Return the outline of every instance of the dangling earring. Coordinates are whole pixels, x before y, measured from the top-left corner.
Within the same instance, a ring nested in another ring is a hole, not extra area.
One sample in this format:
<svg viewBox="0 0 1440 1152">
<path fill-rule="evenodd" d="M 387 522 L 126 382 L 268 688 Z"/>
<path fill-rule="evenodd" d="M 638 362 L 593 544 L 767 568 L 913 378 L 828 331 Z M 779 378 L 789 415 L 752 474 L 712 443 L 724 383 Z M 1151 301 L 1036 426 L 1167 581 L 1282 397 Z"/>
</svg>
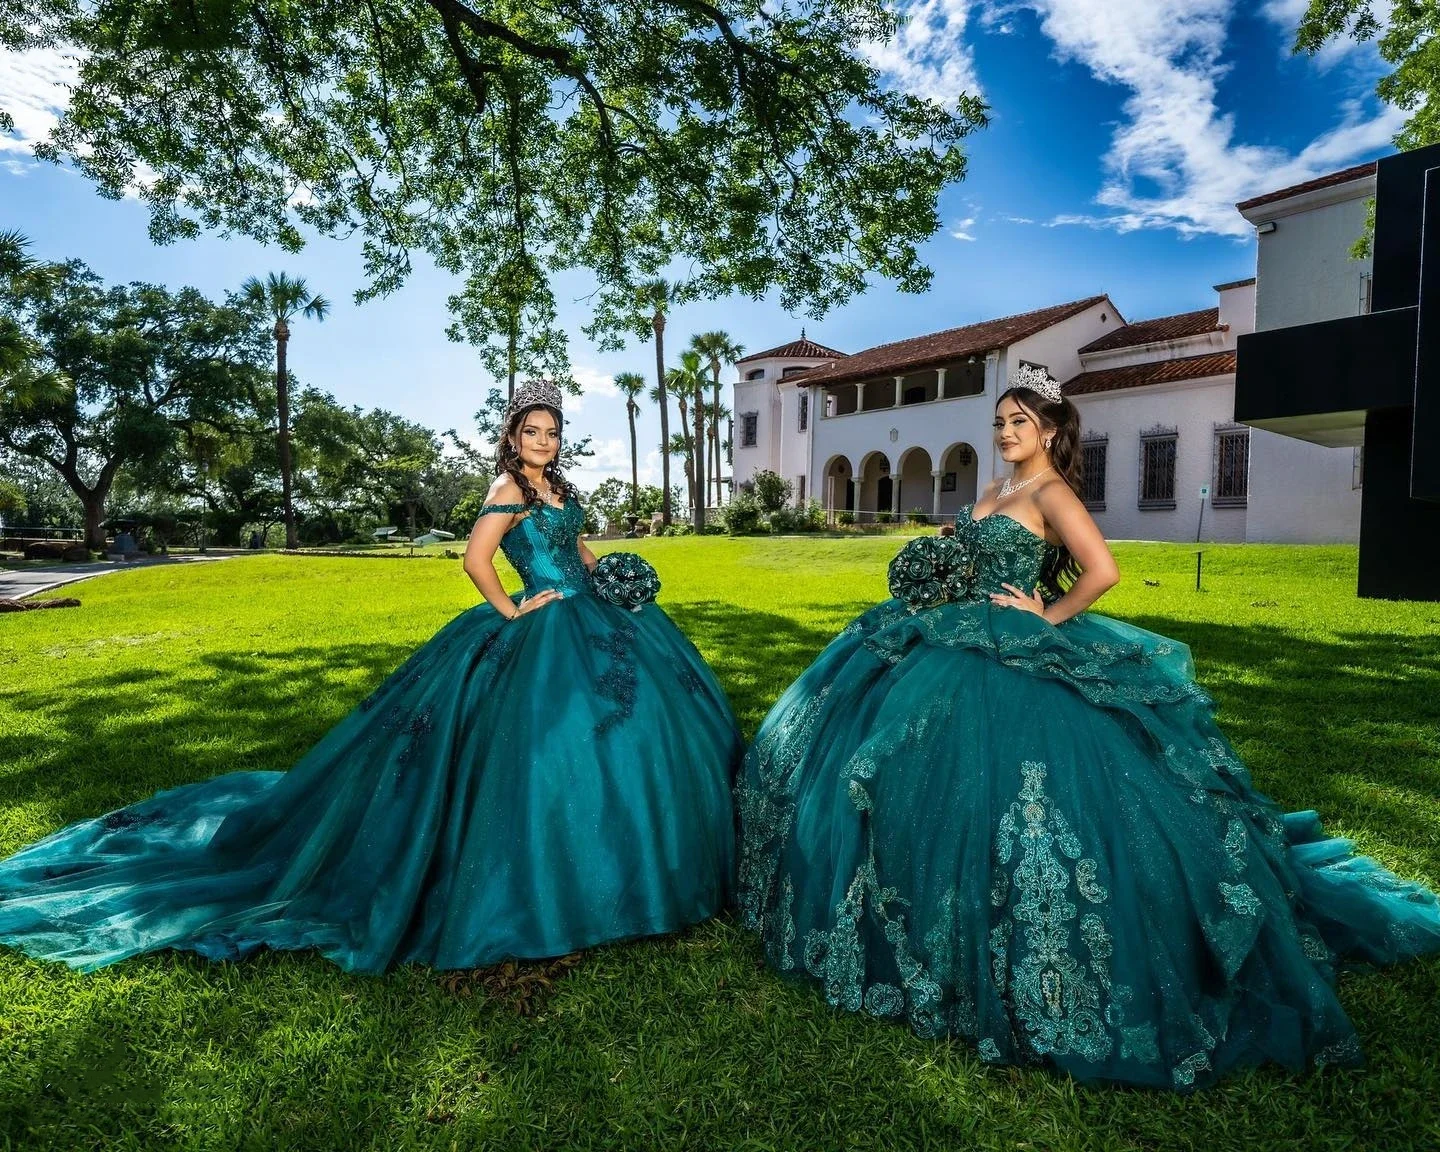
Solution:
<svg viewBox="0 0 1440 1152">
<path fill-rule="evenodd" d="M 1050 451 L 1053 441 L 1053 437 L 1047 437 L 1043 443 L 1044 450 L 1048 452 Z"/>
</svg>

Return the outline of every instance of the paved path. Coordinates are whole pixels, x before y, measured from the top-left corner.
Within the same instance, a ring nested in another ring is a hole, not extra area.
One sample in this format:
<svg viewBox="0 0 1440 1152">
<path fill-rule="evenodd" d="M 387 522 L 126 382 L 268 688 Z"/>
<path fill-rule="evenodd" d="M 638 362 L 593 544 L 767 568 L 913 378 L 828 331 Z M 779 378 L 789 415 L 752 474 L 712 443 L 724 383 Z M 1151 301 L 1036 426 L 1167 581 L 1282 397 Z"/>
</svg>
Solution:
<svg viewBox="0 0 1440 1152">
<path fill-rule="evenodd" d="M 162 557 L 123 562 L 97 562 L 61 565 L 15 570 L 0 569 L 0 599 L 20 599 L 107 573 L 134 570 L 159 564 L 210 562 L 232 558 L 224 554 L 190 555 Z"/>
</svg>

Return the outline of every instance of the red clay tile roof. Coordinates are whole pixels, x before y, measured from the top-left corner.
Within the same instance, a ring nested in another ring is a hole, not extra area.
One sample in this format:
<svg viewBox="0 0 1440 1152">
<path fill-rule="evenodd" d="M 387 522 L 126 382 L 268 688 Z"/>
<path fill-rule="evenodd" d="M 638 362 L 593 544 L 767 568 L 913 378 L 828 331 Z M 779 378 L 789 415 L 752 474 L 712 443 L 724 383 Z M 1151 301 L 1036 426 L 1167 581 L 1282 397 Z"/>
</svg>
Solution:
<svg viewBox="0 0 1440 1152">
<path fill-rule="evenodd" d="M 1346 183 L 1376 174 L 1376 162 L 1372 161 L 1336 172 L 1305 182 L 1239 202 L 1236 206 L 1237 210 L 1242 212 L 1269 203 L 1283 200 L 1303 193 Z"/>
<path fill-rule="evenodd" d="M 848 356 L 844 353 L 827 347 L 806 338 L 802 333 L 802 338 L 780 346 L 746 356 L 735 362 L 739 364 L 763 358 L 775 357 L 839 359 Z"/>
<path fill-rule="evenodd" d="M 1235 373 L 1236 369 L 1236 352 L 1232 350 L 1181 358 L 1083 372 L 1062 385 L 1062 393 L 1068 397 L 1153 384 L 1205 378 Z"/>
<path fill-rule="evenodd" d="M 1176 339 L 1219 330 L 1219 311 L 1216 307 L 1201 310 L 1130 323 L 1091 342 L 1079 349 L 1080 354 Z"/>
<path fill-rule="evenodd" d="M 982 353 L 1012 344 L 1109 299 L 1104 294 L 1013 316 L 991 320 L 869 348 L 831 364 L 818 366 L 791 378 L 809 385 L 814 383 L 835 384 L 885 375 L 901 374 L 915 369 L 942 364 L 962 356 Z"/>
</svg>

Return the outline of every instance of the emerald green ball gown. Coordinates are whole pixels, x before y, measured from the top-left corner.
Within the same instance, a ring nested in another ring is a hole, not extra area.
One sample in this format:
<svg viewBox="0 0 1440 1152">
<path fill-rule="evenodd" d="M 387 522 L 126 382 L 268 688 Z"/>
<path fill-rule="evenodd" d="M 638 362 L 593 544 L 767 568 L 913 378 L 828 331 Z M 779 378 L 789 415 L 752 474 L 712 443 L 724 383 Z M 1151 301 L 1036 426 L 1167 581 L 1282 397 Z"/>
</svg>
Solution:
<svg viewBox="0 0 1440 1152">
<path fill-rule="evenodd" d="M 1440 949 L 1440 903 L 1323 833 L 1314 812 L 1285 814 L 1259 792 L 1220 729 L 1183 644 L 1096 614 L 1082 614 L 1055 627 L 1031 612 L 993 606 L 986 595 L 1005 582 L 1031 589 L 1051 547 L 1004 514 L 971 521 L 968 507 L 956 524 L 978 567 L 972 596 L 914 611 L 892 598 L 855 619 L 784 693 L 763 723 L 736 785 L 741 827 L 739 906 L 774 968 L 812 978 L 835 1007 L 906 1022 L 923 1037 L 964 1037 L 988 1063 L 1047 1063 L 1078 1078 L 1190 1089 L 1238 1066 L 1273 1060 L 1292 1067 L 1357 1061 L 1359 1044 L 1333 988 L 1336 966 L 1348 959 L 1382 964 Z"/>
<path fill-rule="evenodd" d="M 316 950 L 348 970 L 376 972 L 410 961 L 447 969 L 485 965 L 503 959 L 553 956 L 613 940 L 670 932 L 713 915 L 733 899 L 734 829 L 731 787 L 744 748 L 727 699 L 694 647 L 653 602 L 632 613 L 594 596 L 576 544 L 584 514 L 573 499 L 562 507 L 540 506 L 508 531 L 500 545 L 524 580 L 526 595 L 553 587 L 565 597 L 508 622 L 483 602 L 446 625 L 287 772 L 238 772 L 167 791 L 116 812 L 69 826 L 0 863 L 0 943 L 87 970 L 142 952 L 171 947 L 229 960 L 259 948 Z M 522 512 L 523 506 L 488 506 L 482 514 Z"/>
</svg>

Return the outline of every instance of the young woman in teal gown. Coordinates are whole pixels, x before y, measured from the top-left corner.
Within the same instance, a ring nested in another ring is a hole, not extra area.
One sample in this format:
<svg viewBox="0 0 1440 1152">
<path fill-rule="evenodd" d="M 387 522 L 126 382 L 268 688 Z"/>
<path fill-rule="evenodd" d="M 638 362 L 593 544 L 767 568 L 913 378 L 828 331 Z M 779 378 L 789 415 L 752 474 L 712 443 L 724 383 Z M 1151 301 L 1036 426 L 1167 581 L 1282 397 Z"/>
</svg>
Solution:
<svg viewBox="0 0 1440 1152">
<path fill-rule="evenodd" d="M 716 914 L 732 897 L 734 827 L 731 788 L 743 747 L 728 701 L 694 647 L 654 603 L 619 607 L 594 593 L 578 495 L 555 466 L 560 443 L 560 392 L 543 381 L 519 390 L 501 443 L 499 475 L 468 542 L 464 565 L 486 601 L 461 614 L 414 654 L 288 772 L 238 772 L 164 792 L 116 812 L 69 826 L 0 863 L 0 943 L 87 970 L 163 947 L 190 950 L 213 959 L 236 959 L 258 948 L 314 949 L 348 970 L 378 972 L 407 961 L 448 969 L 556 955 L 614 940 L 673 931 Z M 506 596 L 491 561 L 498 546 L 524 580 L 524 594 Z"/>
<path fill-rule="evenodd" d="M 1078 498 L 1078 413 L 1044 372 L 1029 372 L 997 402 L 996 445 L 1014 473 L 957 516 L 955 542 L 914 541 L 891 567 L 892 598 L 855 619 L 784 693 L 764 721 L 736 785 L 741 824 L 739 907 L 776 970 L 813 977 L 832 1006 L 906 1022 L 921 1036 L 966 1038 L 988 1063 L 1047 1063 L 1075 1077 L 1190 1089 L 1238 1066 L 1273 1061 L 1294 1067 L 1357 1061 L 1357 1037 L 1332 988 L 1342 961 L 1386 963 L 1440 948 L 1440 908 L 1434 896 L 1325 836 L 1313 811 L 1286 815 L 1258 791 L 1220 729 L 1183 644 L 1085 610 L 1120 577 L 1100 532 Z"/>
</svg>

